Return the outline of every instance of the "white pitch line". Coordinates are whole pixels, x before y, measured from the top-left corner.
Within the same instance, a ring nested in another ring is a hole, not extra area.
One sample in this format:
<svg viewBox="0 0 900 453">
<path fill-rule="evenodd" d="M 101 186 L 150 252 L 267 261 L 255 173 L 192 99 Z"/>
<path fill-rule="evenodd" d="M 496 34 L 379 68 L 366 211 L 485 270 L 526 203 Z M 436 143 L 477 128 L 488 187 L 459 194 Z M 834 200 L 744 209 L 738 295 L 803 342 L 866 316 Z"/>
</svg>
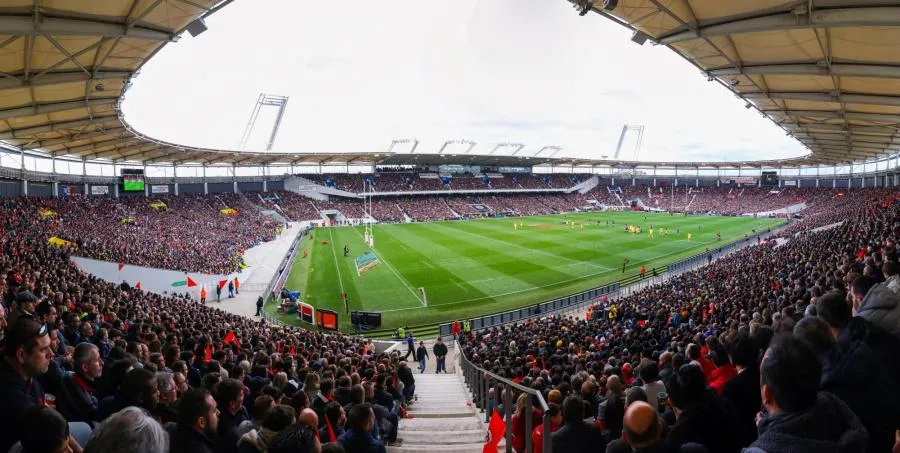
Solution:
<svg viewBox="0 0 900 453">
<path fill-rule="evenodd" d="M 329 237 L 333 254 L 334 263 L 338 273 L 340 289 L 341 289 L 341 294 L 345 294 L 344 287 L 342 281 L 342 276 L 336 256 L 336 251 L 334 248 L 334 243 L 332 230 L 333 229 L 329 228 Z"/>
<path fill-rule="evenodd" d="M 522 293 L 575 281 L 590 277 L 601 275 L 605 273 L 611 272 L 616 269 L 610 269 L 610 270 L 598 272 L 566 280 L 560 281 L 545 285 L 536 285 L 531 287 L 509 292 L 451 302 L 440 304 L 432 304 L 428 307 L 410 307 L 384 310 L 380 310 L 381 313 L 413 310 L 443 306 L 455 305 L 470 302 L 500 297 Z M 657 256 L 653 258 L 633 263 L 633 265 L 642 264 L 658 259 L 684 252 L 684 249 L 666 254 Z M 715 243 L 720 241 L 710 241 L 706 242 L 696 242 L 699 246 Z M 606 284 L 614 283 L 613 281 Z"/>
<path fill-rule="evenodd" d="M 414 297 L 417 301 L 421 303 L 423 308 L 428 307 L 423 300 L 419 298 L 416 292 L 412 287 L 393 267 L 388 261 L 378 256 L 375 252 L 373 247 L 371 252 L 376 255 L 381 262 L 385 264 L 388 268 L 401 282 L 410 292 Z M 363 239 L 364 239 L 363 235 L 355 228 L 351 228 Z M 421 308 L 419 307 L 409 307 L 412 308 Z"/>
</svg>

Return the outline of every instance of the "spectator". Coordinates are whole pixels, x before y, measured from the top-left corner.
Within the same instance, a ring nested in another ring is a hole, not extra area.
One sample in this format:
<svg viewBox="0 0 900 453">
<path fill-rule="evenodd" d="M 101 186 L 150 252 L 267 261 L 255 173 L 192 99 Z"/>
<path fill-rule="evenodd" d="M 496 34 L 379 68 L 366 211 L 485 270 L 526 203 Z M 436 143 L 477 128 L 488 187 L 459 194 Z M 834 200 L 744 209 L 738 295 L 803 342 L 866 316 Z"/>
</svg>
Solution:
<svg viewBox="0 0 900 453">
<path fill-rule="evenodd" d="M 324 417 L 324 425 L 319 432 L 319 439 L 330 443 L 337 442 L 337 440 L 344 432 L 343 428 L 348 421 L 343 408 L 339 402 L 335 401 L 331 401 L 325 406 Z"/>
<path fill-rule="evenodd" d="M 263 421 L 270 410 L 276 407 L 276 403 L 272 397 L 268 395 L 261 395 L 255 398 L 251 414 L 251 419 L 242 421 L 237 429 L 238 434 L 242 437 L 251 431 L 260 430 Z"/>
<path fill-rule="evenodd" d="M 657 363 L 653 361 L 649 361 L 640 366 L 639 373 L 641 380 L 643 383 L 642 387 L 646 395 L 646 400 L 653 408 L 659 408 L 658 395 L 667 392 L 665 385 L 659 378 L 659 367 Z"/>
<path fill-rule="evenodd" d="M 67 420 L 85 422 L 93 427 L 95 421 L 100 420 L 99 413 L 99 402 L 95 394 L 96 390 L 96 381 L 100 379 L 102 375 L 104 363 L 100 357 L 99 350 L 94 344 L 85 342 L 76 346 L 73 355 L 73 363 L 74 373 L 63 380 L 61 387 L 61 392 L 57 397 L 57 409 Z"/>
<path fill-rule="evenodd" d="M 869 279 L 860 277 L 853 282 L 854 297 L 853 302 L 853 314 L 866 320 L 894 336 L 895 338 L 900 339 L 900 295 L 890 289 L 884 284 L 878 284 L 873 286 L 865 293 L 864 282 Z"/>
<path fill-rule="evenodd" d="M 758 359 L 760 351 L 755 340 L 744 332 L 736 332 L 730 339 L 728 343 L 728 354 L 737 371 L 736 375 L 725 383 L 722 392 L 722 397 L 734 407 L 742 437 L 742 445 L 748 445 L 757 438 L 756 422 L 755 418 L 762 403 L 759 391 L 759 374 Z"/>
<path fill-rule="evenodd" d="M 180 400 L 178 408 L 178 420 L 177 425 L 169 428 L 170 440 L 170 453 L 213 453 L 217 452 L 215 444 L 219 415 L 216 402 L 208 390 L 201 388 L 195 388 L 187 391 Z"/>
<path fill-rule="evenodd" d="M 20 435 L 20 442 L 13 446 L 8 453 L 71 453 L 69 430 L 69 426 L 65 419 L 55 410 L 42 406 L 32 406 L 23 413 L 17 424 Z"/>
<path fill-rule="evenodd" d="M 532 453 L 543 453 L 544 433 L 543 420 L 535 420 L 535 426 L 531 434 L 532 438 Z M 551 424 L 551 435 L 557 431 L 558 431 L 562 424 L 563 419 L 561 409 L 559 405 L 555 403 L 549 403 L 547 413 L 546 415 L 550 418 Z"/>
<path fill-rule="evenodd" d="M 296 414 L 294 410 L 291 406 L 283 405 L 276 405 L 267 411 L 264 417 L 260 428 L 252 430 L 243 435 L 238 445 L 238 449 L 239 453 L 266 453 L 271 442 L 280 432 L 292 426 L 295 422 Z"/>
<path fill-rule="evenodd" d="M 321 445 L 315 430 L 307 425 L 303 424 L 295 424 L 283 430 L 273 437 L 269 444 L 268 453 L 321 453 Z"/>
<path fill-rule="evenodd" d="M 697 443 L 704 446 L 711 451 L 726 453 L 740 450 L 741 442 L 737 421 L 730 406 L 713 390 L 707 386 L 703 372 L 699 365 L 691 363 L 680 367 L 668 383 L 669 399 L 677 419 L 666 439 L 667 451 L 676 451 L 687 443 Z"/>
<path fill-rule="evenodd" d="M 157 379 L 154 373 L 146 369 L 137 368 L 130 371 L 125 376 L 114 398 L 108 398 L 104 400 L 100 410 L 102 419 L 103 419 L 129 406 L 136 406 L 144 409 L 151 413 L 155 412 L 160 396 Z"/>
<path fill-rule="evenodd" d="M 375 415 L 370 404 L 363 403 L 353 407 L 347 417 L 347 422 L 348 430 L 339 437 L 338 441 L 346 451 L 357 453 L 386 453 L 386 449 L 382 442 L 378 441 L 370 434 L 375 428 Z"/>
<path fill-rule="evenodd" d="M 84 449 L 84 453 L 122 453 L 145 452 L 169 452 L 169 437 L 167 432 L 143 409 L 136 407 L 128 407 L 111 416 L 100 425 L 92 434 Z"/>
<path fill-rule="evenodd" d="M 242 383 L 234 379 L 226 379 L 219 384 L 215 392 L 217 405 L 220 411 L 217 430 L 219 441 L 218 452 L 237 452 L 237 444 L 241 436 L 238 429 L 241 423 L 249 418 L 243 405 L 244 392 L 244 387 Z"/>
<path fill-rule="evenodd" d="M 565 424 L 551 435 L 552 445 L 552 450 L 557 452 L 580 453 L 585 453 L 604 450 L 606 446 L 606 440 L 600 430 L 593 424 L 584 421 L 584 402 L 579 396 L 571 395 L 564 400 L 562 410 Z"/>
<path fill-rule="evenodd" d="M 764 354 L 761 365 L 761 392 L 766 415 L 762 415 L 759 421 L 759 438 L 746 449 L 747 453 L 782 451 L 790 451 L 799 453 L 829 451 L 865 452 L 868 436 L 858 417 L 838 398 L 826 392 L 818 392 L 821 376 L 821 367 L 812 349 L 803 341 L 786 335 L 776 339 Z"/>
<path fill-rule="evenodd" d="M 433 347 L 433 351 L 436 361 L 436 374 L 439 374 L 443 371 L 446 375 L 446 355 L 448 351 L 447 346 L 443 343 L 442 338 L 438 337 Z"/>
<path fill-rule="evenodd" d="M 177 411 L 175 407 L 178 399 L 178 394 L 173 373 L 169 372 L 156 372 L 157 385 L 159 392 L 159 400 L 153 415 L 163 424 L 177 421 Z"/>
</svg>

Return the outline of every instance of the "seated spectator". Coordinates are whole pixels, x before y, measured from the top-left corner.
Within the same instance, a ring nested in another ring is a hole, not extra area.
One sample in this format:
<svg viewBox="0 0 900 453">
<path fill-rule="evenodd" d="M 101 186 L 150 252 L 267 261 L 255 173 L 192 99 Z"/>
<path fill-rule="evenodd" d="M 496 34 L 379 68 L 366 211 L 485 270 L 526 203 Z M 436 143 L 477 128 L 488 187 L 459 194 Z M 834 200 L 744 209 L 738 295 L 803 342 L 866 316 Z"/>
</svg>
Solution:
<svg viewBox="0 0 900 453">
<path fill-rule="evenodd" d="M 732 408 L 712 389 L 707 386 L 703 372 L 699 365 L 691 363 L 680 367 L 668 382 L 669 400 L 677 419 L 666 439 L 666 451 L 677 451 L 684 445 L 690 443 L 698 443 L 713 452 L 729 453 L 739 451 L 741 447 L 737 421 Z"/>
<path fill-rule="evenodd" d="M 766 414 L 759 419 L 759 438 L 744 451 L 750 453 L 788 451 L 800 453 L 830 451 L 861 452 L 866 450 L 868 435 L 858 417 L 836 396 L 818 390 L 821 378 L 821 367 L 812 349 L 804 341 L 788 336 L 781 336 L 773 341 L 763 357 L 760 369 L 761 393 Z"/>
<path fill-rule="evenodd" d="M 337 442 L 337 440 L 344 432 L 344 427 L 347 421 L 347 418 L 343 408 L 338 401 L 331 401 L 325 406 L 324 417 L 324 425 L 319 431 L 319 439 L 330 443 Z"/>
<path fill-rule="evenodd" d="M 156 376 L 159 393 L 159 400 L 155 412 L 152 414 L 163 424 L 177 421 L 177 411 L 175 407 L 177 402 L 178 396 L 176 385 L 173 373 L 169 372 L 157 372 Z"/>
<path fill-rule="evenodd" d="M 251 414 L 251 419 L 242 421 L 237 429 L 239 435 L 242 436 L 251 431 L 260 429 L 262 422 L 271 409 L 277 406 L 272 396 L 266 395 L 261 395 L 255 398 Z"/>
<path fill-rule="evenodd" d="M 544 429 L 542 420 L 535 421 L 535 427 L 531 433 L 532 439 L 532 453 L 542 453 L 544 445 Z M 549 403 L 547 413 L 546 415 L 550 417 L 551 425 L 551 435 L 557 431 L 558 431 L 562 424 L 563 420 L 561 408 L 557 403 Z"/>
<path fill-rule="evenodd" d="M 169 452 L 169 436 L 162 426 L 143 409 L 132 406 L 124 409 L 114 414 L 104 421 L 92 434 L 84 449 L 84 453 L 124 453 L 147 452 Z"/>
<path fill-rule="evenodd" d="M 900 295 L 890 289 L 884 284 L 876 284 L 866 291 L 867 282 L 872 280 L 860 277 L 853 282 L 853 315 L 858 316 L 870 322 L 900 340 Z"/>
<path fill-rule="evenodd" d="M 69 426 L 65 419 L 57 412 L 44 406 L 32 406 L 23 413 L 18 423 L 18 431 L 21 435 L 20 440 L 8 453 L 71 453 L 69 430 Z"/>
<path fill-rule="evenodd" d="M 573 395 L 567 397 L 563 402 L 562 410 L 564 419 L 564 425 L 551 435 L 552 445 L 552 451 L 572 453 L 586 453 L 605 450 L 606 440 L 598 427 L 591 423 L 584 421 L 584 402 L 579 396 Z"/>
<path fill-rule="evenodd" d="M 200 388 L 189 389 L 181 398 L 178 407 L 178 420 L 177 425 L 169 427 L 170 441 L 170 453 L 213 453 L 217 452 L 215 444 L 219 417 L 219 411 L 215 400 L 207 389 Z"/>
<path fill-rule="evenodd" d="M 734 407 L 740 430 L 742 434 L 742 445 L 747 445 L 757 438 L 756 422 L 755 418 L 762 404 L 759 390 L 759 374 L 758 359 L 760 351 L 755 340 L 746 333 L 737 331 L 729 340 L 727 346 L 730 359 L 737 371 L 736 375 L 725 383 L 722 392 L 722 397 Z"/>
<path fill-rule="evenodd" d="M 102 419 L 129 406 L 136 406 L 145 409 L 150 413 L 154 412 L 159 401 L 159 395 L 158 383 L 155 374 L 147 369 L 138 368 L 129 371 L 123 380 L 114 398 L 104 400 L 100 410 Z"/>
<path fill-rule="evenodd" d="M 243 435 L 238 445 L 238 449 L 239 453 L 267 453 L 269 445 L 274 437 L 284 430 L 294 425 L 296 416 L 294 409 L 290 406 L 284 405 L 276 405 L 267 411 L 264 417 L 260 428 L 251 431 Z"/>
<path fill-rule="evenodd" d="M 315 430 L 305 424 L 295 424 L 283 430 L 273 437 L 269 444 L 268 453 L 321 453 L 321 445 Z"/>
<path fill-rule="evenodd" d="M 242 422 L 249 419 L 247 412 L 243 405 L 244 391 L 244 387 L 242 383 L 234 379 L 226 379 L 218 385 L 215 393 L 216 397 L 217 405 L 220 411 L 219 421 L 217 430 L 220 443 L 217 451 L 227 453 L 237 451 L 237 445 L 241 436 L 237 429 Z"/>
<path fill-rule="evenodd" d="M 819 391 L 828 392 L 840 398 L 859 418 L 869 435 L 868 452 L 890 451 L 894 443 L 894 435 L 900 419 L 897 414 L 897 408 L 900 404 L 897 391 L 869 348 L 862 342 L 846 345 L 837 343 L 827 323 L 819 318 L 804 318 L 795 327 L 793 336 L 805 340 L 819 359 L 822 366 L 822 375 L 819 387 Z"/>
<path fill-rule="evenodd" d="M 521 393 L 517 398 L 514 412 L 512 418 L 512 437 L 513 447 L 516 452 L 524 453 L 527 433 L 526 428 L 527 406 L 530 395 L 526 393 Z M 532 405 L 532 427 L 541 423 L 541 411 Z"/>
<path fill-rule="evenodd" d="M 96 382 L 102 376 L 103 368 L 103 362 L 100 358 L 99 349 L 94 344 L 85 342 L 75 346 L 73 358 L 74 373 L 63 380 L 61 387 L 61 392 L 57 397 L 57 409 L 67 420 L 86 422 L 93 427 L 95 421 L 100 420 L 99 413 L 99 403 L 95 394 Z"/>
<path fill-rule="evenodd" d="M 653 361 L 648 361 L 640 366 L 639 375 L 643 384 L 641 387 L 646 394 L 646 400 L 653 408 L 659 408 L 658 399 L 659 393 L 668 393 L 665 385 L 659 377 L 659 367 L 657 363 Z"/>
<path fill-rule="evenodd" d="M 346 451 L 357 453 L 386 453 L 386 449 L 383 443 L 372 436 L 372 431 L 375 430 L 375 415 L 370 404 L 364 403 L 353 407 L 347 417 L 347 431 L 342 434 L 338 439 L 338 443 L 340 443 Z"/>
</svg>

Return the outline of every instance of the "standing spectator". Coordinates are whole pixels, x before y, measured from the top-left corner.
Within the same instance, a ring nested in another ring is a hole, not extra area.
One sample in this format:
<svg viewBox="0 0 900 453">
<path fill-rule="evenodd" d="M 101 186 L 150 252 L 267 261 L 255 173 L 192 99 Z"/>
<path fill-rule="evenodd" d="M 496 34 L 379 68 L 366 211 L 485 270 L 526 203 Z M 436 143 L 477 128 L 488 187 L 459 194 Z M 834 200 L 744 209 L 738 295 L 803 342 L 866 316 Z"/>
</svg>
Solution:
<svg viewBox="0 0 900 453">
<path fill-rule="evenodd" d="M 344 448 L 346 452 L 361 453 L 386 453 L 386 449 L 383 443 L 375 438 L 370 434 L 375 428 L 375 416 L 370 404 L 364 403 L 353 407 L 348 416 L 348 430 L 339 437 L 338 441 Z"/>
<path fill-rule="evenodd" d="M 270 442 L 268 448 L 268 453 L 320 453 L 321 449 L 321 445 L 316 430 L 302 423 L 298 423 L 283 430 L 276 435 Z"/>
<path fill-rule="evenodd" d="M 648 403 L 655 408 L 659 408 L 659 403 L 658 398 L 659 394 L 668 392 L 665 385 L 659 378 L 659 368 L 657 363 L 653 361 L 648 361 L 640 366 L 639 371 L 639 375 L 643 383 L 642 388 L 646 394 Z"/>
<path fill-rule="evenodd" d="M 169 453 L 216 453 L 215 442 L 219 416 L 219 412 L 216 401 L 207 389 L 199 388 L 194 388 L 187 391 L 179 401 L 178 410 L 178 424 L 169 430 L 170 438 L 170 448 Z"/>
<path fill-rule="evenodd" d="M 61 392 L 57 397 L 57 409 L 67 420 L 85 422 L 92 426 L 99 418 L 99 402 L 95 394 L 96 382 L 102 375 L 104 363 L 100 357 L 99 349 L 94 344 L 85 342 L 76 346 L 73 355 L 73 362 L 74 374 L 70 375 L 63 380 L 61 387 Z"/>
<path fill-rule="evenodd" d="M 319 439 L 330 443 L 336 441 L 344 432 L 343 428 L 347 420 L 344 410 L 340 403 L 336 401 L 330 401 L 325 408 L 324 415 L 324 425 L 319 432 Z"/>
<path fill-rule="evenodd" d="M 594 424 L 584 421 L 584 403 L 578 395 L 569 395 L 563 402 L 562 410 L 565 423 L 560 429 L 552 434 L 552 451 L 570 453 L 591 453 L 605 450 L 607 442 L 599 428 Z"/>
<path fill-rule="evenodd" d="M 551 435 L 559 429 L 562 424 L 563 419 L 561 409 L 559 405 L 555 403 L 549 403 L 547 413 L 551 421 Z M 532 443 L 533 453 L 543 453 L 543 443 L 544 439 L 543 424 L 542 419 L 535 422 L 536 425 L 532 432 Z"/>
<path fill-rule="evenodd" d="M 607 441 L 612 440 L 617 438 L 621 435 L 623 419 L 625 410 L 625 397 L 621 380 L 618 375 L 612 375 L 607 379 L 606 386 L 606 398 L 604 402 L 600 404 L 597 413 L 597 419 L 603 422 L 605 427 L 604 431 Z"/>
<path fill-rule="evenodd" d="M 162 424 L 177 421 L 177 411 L 175 407 L 178 399 L 178 393 L 173 373 L 166 371 L 156 373 L 157 384 L 159 391 L 159 401 L 157 405 L 156 410 L 153 414 Z"/>
<path fill-rule="evenodd" d="M 234 286 L 235 294 L 239 294 L 239 291 L 240 283 L 237 277 L 235 277 L 234 280 Z"/>
<path fill-rule="evenodd" d="M 743 451 L 750 453 L 786 451 L 801 453 L 830 451 L 851 452 L 865 452 L 868 436 L 858 417 L 839 399 L 832 394 L 818 391 L 821 375 L 821 366 L 810 346 L 804 341 L 788 336 L 781 336 L 773 341 L 763 357 L 760 369 L 761 393 L 766 414 L 761 415 L 758 423 L 759 438 Z"/>
<path fill-rule="evenodd" d="M 222 285 L 221 285 L 217 283 L 216 286 L 215 290 L 216 294 L 216 299 L 217 303 L 220 303 L 221 301 Z"/>
<path fill-rule="evenodd" d="M 410 367 L 406 361 L 401 361 L 398 366 L 398 378 L 403 384 L 403 394 L 405 401 L 407 404 L 413 400 L 415 393 L 415 379 Z"/>
<path fill-rule="evenodd" d="M 295 422 L 296 414 L 294 410 L 291 406 L 283 405 L 276 405 L 267 412 L 262 422 L 261 428 L 257 430 L 253 430 L 245 434 L 241 439 L 238 445 L 238 449 L 239 453 L 267 453 L 269 445 L 274 437 L 284 430 L 292 426 Z"/>
<path fill-rule="evenodd" d="M 159 423 L 147 414 L 143 409 L 131 406 L 124 409 L 114 414 L 101 424 L 92 434 L 84 449 L 84 453 L 123 453 L 146 452 L 169 452 L 169 436 Z"/>
<path fill-rule="evenodd" d="M 228 288 L 229 298 L 233 298 L 234 296 L 234 291 L 235 289 L 233 281 L 229 280 L 228 284 Z"/>
<path fill-rule="evenodd" d="M 135 368 L 127 373 L 113 399 L 104 399 L 100 409 L 101 420 L 129 406 L 136 406 L 146 410 L 150 413 L 154 413 L 159 400 L 159 392 L 158 383 L 155 374 L 147 369 L 141 368 Z"/>
<path fill-rule="evenodd" d="M 862 282 L 871 281 L 865 277 L 859 277 L 853 283 L 853 314 L 868 321 L 894 336 L 900 340 L 900 295 L 888 288 L 888 286 L 882 283 L 874 285 L 868 291 L 858 289 L 869 285 Z"/>
<path fill-rule="evenodd" d="M 446 367 L 445 363 L 448 350 L 447 346 L 445 345 L 440 337 L 438 337 L 434 346 L 433 347 L 433 351 L 436 361 L 436 374 L 439 374 L 443 371 L 446 375 Z"/>
<path fill-rule="evenodd" d="M 528 400 L 532 396 L 527 393 L 522 393 L 517 397 L 515 410 L 512 416 L 512 441 L 514 450 L 519 453 L 525 453 L 526 436 L 531 434 L 526 431 L 527 413 Z M 541 411 L 532 405 L 532 427 L 541 423 Z"/>
<path fill-rule="evenodd" d="M 259 296 L 256 302 L 256 311 L 255 316 L 261 316 L 263 307 L 264 301 L 262 296 Z"/>
<path fill-rule="evenodd" d="M 403 358 L 403 360 L 407 360 L 411 355 L 415 360 L 416 356 L 415 347 L 415 342 L 411 332 L 407 332 L 405 340 L 407 345 L 407 352 Z"/>
<path fill-rule="evenodd" d="M 416 351 L 416 358 L 419 363 L 419 369 L 420 373 L 424 373 L 426 368 L 426 362 L 429 355 L 423 341 L 419 341 L 419 346 Z"/>
</svg>

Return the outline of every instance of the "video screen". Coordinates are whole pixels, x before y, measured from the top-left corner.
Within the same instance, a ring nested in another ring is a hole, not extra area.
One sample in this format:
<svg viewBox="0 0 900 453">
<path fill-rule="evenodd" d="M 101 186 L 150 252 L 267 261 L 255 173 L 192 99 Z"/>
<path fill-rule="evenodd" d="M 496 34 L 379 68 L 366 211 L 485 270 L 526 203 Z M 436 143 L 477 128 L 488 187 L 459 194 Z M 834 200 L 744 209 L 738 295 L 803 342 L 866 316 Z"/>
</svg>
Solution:
<svg viewBox="0 0 900 453">
<path fill-rule="evenodd" d="M 145 187 L 145 183 L 143 177 L 138 175 L 125 175 L 123 185 L 124 191 L 144 191 Z"/>
</svg>

